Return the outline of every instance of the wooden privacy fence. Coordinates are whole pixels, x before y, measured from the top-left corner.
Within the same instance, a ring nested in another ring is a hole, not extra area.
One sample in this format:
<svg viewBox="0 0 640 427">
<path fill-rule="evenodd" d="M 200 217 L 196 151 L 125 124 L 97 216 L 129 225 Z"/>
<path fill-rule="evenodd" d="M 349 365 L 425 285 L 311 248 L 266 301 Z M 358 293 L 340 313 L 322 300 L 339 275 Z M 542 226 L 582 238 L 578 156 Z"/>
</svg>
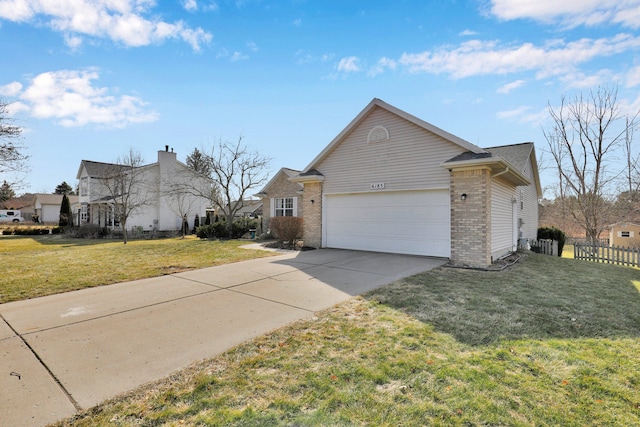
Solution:
<svg viewBox="0 0 640 427">
<path fill-rule="evenodd" d="M 585 243 L 576 243 L 574 246 L 574 258 L 577 259 L 603 263 L 613 264 L 636 267 L 640 266 L 640 248 L 628 248 L 624 247 Z"/>
</svg>

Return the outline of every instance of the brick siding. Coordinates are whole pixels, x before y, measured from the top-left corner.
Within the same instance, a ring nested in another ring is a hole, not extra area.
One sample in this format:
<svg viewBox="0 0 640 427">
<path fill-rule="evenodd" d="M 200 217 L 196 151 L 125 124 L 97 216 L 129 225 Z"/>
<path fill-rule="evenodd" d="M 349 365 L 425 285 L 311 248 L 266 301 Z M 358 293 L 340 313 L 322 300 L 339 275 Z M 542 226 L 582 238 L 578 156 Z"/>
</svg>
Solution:
<svg viewBox="0 0 640 427">
<path fill-rule="evenodd" d="M 302 201 L 304 208 L 304 242 L 305 246 L 315 247 L 319 248 L 322 244 L 322 182 L 308 182 L 304 184 L 304 189 Z"/>
<path fill-rule="evenodd" d="M 484 169 L 460 170 L 454 170 L 451 174 L 451 262 L 455 265 L 478 267 L 488 267 L 491 263 L 491 178 L 491 169 Z M 466 194 L 466 199 L 462 200 L 462 194 Z"/>
</svg>

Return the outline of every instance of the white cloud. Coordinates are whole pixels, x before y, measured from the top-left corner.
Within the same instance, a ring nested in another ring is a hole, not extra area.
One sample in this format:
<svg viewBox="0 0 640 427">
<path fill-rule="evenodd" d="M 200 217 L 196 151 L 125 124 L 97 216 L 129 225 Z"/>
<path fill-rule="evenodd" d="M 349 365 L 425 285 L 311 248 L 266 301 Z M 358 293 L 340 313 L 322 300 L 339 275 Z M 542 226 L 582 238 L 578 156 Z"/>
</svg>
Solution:
<svg viewBox="0 0 640 427">
<path fill-rule="evenodd" d="M 65 39 L 65 43 L 72 51 L 76 51 L 79 49 L 83 42 L 82 38 L 76 36 L 72 36 L 68 34 L 65 34 L 64 39 Z"/>
<path fill-rule="evenodd" d="M 302 25 L 302 19 L 299 18 L 295 20 L 294 19 L 293 24 L 294 26 L 299 27 Z"/>
<path fill-rule="evenodd" d="M 472 31 L 472 30 L 467 29 L 457 34 L 460 36 L 474 36 L 478 34 L 476 31 Z"/>
<path fill-rule="evenodd" d="M 435 50 L 418 53 L 404 53 L 398 62 L 413 73 L 448 73 L 454 78 L 463 78 L 472 76 L 496 74 L 501 75 L 534 70 L 540 78 L 572 72 L 576 66 L 598 57 L 604 57 L 640 48 L 640 37 L 627 34 L 620 34 L 610 38 L 592 39 L 584 38 L 576 41 L 552 40 L 540 46 L 529 43 L 517 45 L 506 45 L 496 41 L 469 40 L 454 48 L 447 46 Z"/>
<path fill-rule="evenodd" d="M 11 87 L 15 89 L 13 95 L 19 98 L 31 116 L 40 119 L 53 119 L 60 125 L 66 127 L 78 127 L 92 125 L 121 128 L 133 123 L 152 122 L 158 119 L 157 113 L 146 109 L 147 104 L 139 98 L 131 95 L 112 95 L 117 89 L 93 86 L 93 81 L 99 78 L 98 70 L 92 69 L 83 71 L 71 70 L 63 70 L 42 73 L 33 78 L 25 89 L 18 81 L 2 87 Z"/>
<path fill-rule="evenodd" d="M 240 60 L 244 60 L 249 59 L 249 56 L 240 52 L 236 51 L 231 55 L 230 60 L 230 61 L 235 62 Z"/>
<path fill-rule="evenodd" d="M 521 106 L 511 110 L 501 111 L 497 113 L 497 117 L 500 119 L 508 119 L 521 116 L 528 110 L 529 110 L 529 107 L 525 106 Z"/>
<path fill-rule="evenodd" d="M 253 52 L 257 52 L 259 49 L 256 43 L 252 42 L 248 42 L 247 44 L 247 48 Z"/>
<path fill-rule="evenodd" d="M 151 0 L 60 0 L 56 1 L 42 0 L 0 0 L 0 18 L 16 22 L 44 22 L 53 30 L 63 33 L 67 39 L 67 45 L 71 39 L 70 47 L 79 46 L 79 36 L 106 38 L 129 47 L 144 46 L 154 43 L 159 43 L 169 38 L 179 38 L 190 44 L 193 50 L 200 51 L 202 45 L 211 42 L 212 35 L 200 28 L 192 29 L 188 27 L 181 21 L 174 23 L 167 23 L 152 16 L 148 18 L 156 1 Z M 184 6 L 195 5 L 195 1 L 187 0 Z"/>
<path fill-rule="evenodd" d="M 639 85 L 640 85 L 640 66 L 636 66 L 630 70 L 627 74 L 625 78 L 625 85 L 628 87 L 635 87 Z"/>
<path fill-rule="evenodd" d="M 496 118 L 503 120 L 510 120 L 534 126 L 541 126 L 547 119 L 548 121 L 549 114 L 547 109 L 542 109 L 532 112 L 530 106 L 520 106 L 510 110 L 501 111 L 496 114 Z"/>
<path fill-rule="evenodd" d="M 575 27 L 581 25 L 592 26 L 606 24 L 617 24 L 632 28 L 640 28 L 640 0 L 565 0 L 561 1 L 553 0 L 492 0 L 491 13 L 501 19 L 507 20 L 522 19 L 531 19 L 546 23 L 554 23 L 558 22 L 569 27 Z"/>
<path fill-rule="evenodd" d="M 19 113 L 25 111 L 29 111 L 29 107 L 25 104 L 19 101 L 15 101 L 10 103 L 6 106 L 7 112 L 10 116 L 14 116 Z"/>
<path fill-rule="evenodd" d="M 506 94 L 507 94 L 513 90 L 522 86 L 525 82 L 524 80 L 517 80 L 512 82 L 511 82 L 504 85 L 497 90 L 497 93 Z"/>
<path fill-rule="evenodd" d="M 339 62 L 336 69 L 340 72 L 357 72 L 361 70 L 360 65 L 360 59 L 354 56 L 342 58 Z"/>
<path fill-rule="evenodd" d="M 368 74 L 373 77 L 377 75 L 382 73 L 387 70 L 395 70 L 397 66 L 397 62 L 395 60 L 383 57 L 378 62 L 369 72 Z"/>
<path fill-rule="evenodd" d="M 581 72 L 571 73 L 560 77 L 560 79 L 567 87 L 572 88 L 585 89 L 592 88 L 618 81 L 618 77 L 614 75 L 611 71 L 604 69 L 606 70 L 601 70 L 595 74 L 589 75 Z"/>
<path fill-rule="evenodd" d="M 198 7 L 197 0 L 184 0 L 183 3 L 183 5 L 184 9 L 190 12 L 194 12 L 198 10 Z"/>
<path fill-rule="evenodd" d="M 22 88 L 22 84 L 18 82 L 13 82 L 3 86 L 0 86 L 0 96 L 15 97 L 21 92 Z"/>
<path fill-rule="evenodd" d="M 308 51 L 300 49 L 294 54 L 297 58 L 297 64 L 309 64 L 318 62 L 325 63 L 333 60 L 336 54 L 330 53 L 328 54 L 316 55 Z"/>
</svg>

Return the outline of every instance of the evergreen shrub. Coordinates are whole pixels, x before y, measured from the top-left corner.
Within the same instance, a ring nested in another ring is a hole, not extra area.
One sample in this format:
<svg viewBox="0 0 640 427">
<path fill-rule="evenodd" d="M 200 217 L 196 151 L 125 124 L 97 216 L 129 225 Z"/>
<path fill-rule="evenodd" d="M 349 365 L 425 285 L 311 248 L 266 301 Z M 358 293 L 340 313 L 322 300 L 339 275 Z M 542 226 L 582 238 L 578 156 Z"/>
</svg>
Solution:
<svg viewBox="0 0 640 427">
<path fill-rule="evenodd" d="M 537 233 L 537 240 L 546 239 L 554 240 L 558 241 L 558 256 L 561 257 L 566 240 L 566 234 L 561 230 L 554 227 L 539 227 Z"/>
</svg>

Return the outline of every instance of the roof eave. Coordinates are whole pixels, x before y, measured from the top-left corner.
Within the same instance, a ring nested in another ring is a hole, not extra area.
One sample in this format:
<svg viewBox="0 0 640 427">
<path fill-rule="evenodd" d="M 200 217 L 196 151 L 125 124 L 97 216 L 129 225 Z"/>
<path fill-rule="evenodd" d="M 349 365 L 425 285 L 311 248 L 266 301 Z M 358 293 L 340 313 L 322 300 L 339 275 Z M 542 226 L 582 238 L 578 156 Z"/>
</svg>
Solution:
<svg viewBox="0 0 640 427">
<path fill-rule="evenodd" d="M 502 176 L 505 179 L 517 186 L 524 186 L 531 185 L 532 182 L 508 162 L 499 158 L 490 158 L 486 159 L 474 159 L 458 161 L 450 161 L 444 162 L 440 165 L 450 170 L 461 170 L 468 169 L 487 168 L 492 171 L 492 177 Z"/>
<path fill-rule="evenodd" d="M 323 182 L 325 177 L 322 175 L 298 175 L 298 176 L 291 178 L 290 177 L 290 181 L 300 183 L 302 184 L 307 183 L 319 182 Z"/>
</svg>

